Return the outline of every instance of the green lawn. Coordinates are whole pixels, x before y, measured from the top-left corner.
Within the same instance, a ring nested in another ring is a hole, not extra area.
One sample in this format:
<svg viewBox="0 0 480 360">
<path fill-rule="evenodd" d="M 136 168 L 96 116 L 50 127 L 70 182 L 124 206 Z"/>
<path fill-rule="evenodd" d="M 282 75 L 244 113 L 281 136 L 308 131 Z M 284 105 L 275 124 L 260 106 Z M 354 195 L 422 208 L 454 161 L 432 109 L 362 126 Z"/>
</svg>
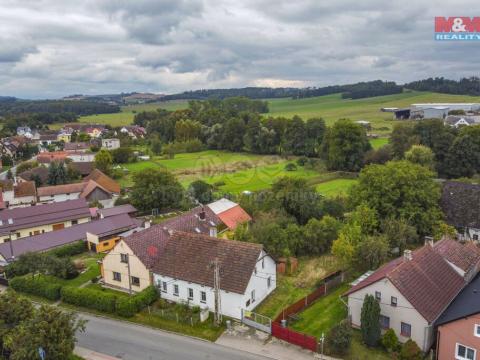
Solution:
<svg viewBox="0 0 480 360">
<path fill-rule="evenodd" d="M 327 197 L 334 197 L 338 195 L 346 194 L 353 185 L 357 183 L 357 179 L 335 179 L 333 180 L 320 183 L 316 186 L 317 192 Z"/>
<path fill-rule="evenodd" d="M 104 293 L 106 293 L 114 295 L 118 297 L 127 297 L 131 296 L 127 293 L 122 291 L 119 291 L 103 287 L 103 286 L 97 283 L 93 284 L 90 284 L 86 286 L 86 288 L 98 291 Z"/>
<path fill-rule="evenodd" d="M 348 354 L 343 357 L 344 360 L 391 360 L 392 356 L 380 348 L 370 348 L 363 344 L 361 337 L 361 334 L 359 330 L 354 330 L 353 335 L 352 342 Z"/>
<path fill-rule="evenodd" d="M 299 319 L 288 326 L 295 330 L 317 337 L 321 337 L 322 333 L 327 334 L 330 329 L 341 321 L 347 317 L 347 309 L 344 303 L 340 300 L 340 296 L 351 287 L 347 284 L 345 284 L 340 286 L 327 295 L 319 299 L 312 305 L 302 312 L 298 314 Z"/>
<path fill-rule="evenodd" d="M 377 149 L 387 144 L 388 144 L 389 140 L 388 138 L 382 137 L 383 138 L 370 139 L 370 143 L 373 148 L 373 149 Z"/>
</svg>

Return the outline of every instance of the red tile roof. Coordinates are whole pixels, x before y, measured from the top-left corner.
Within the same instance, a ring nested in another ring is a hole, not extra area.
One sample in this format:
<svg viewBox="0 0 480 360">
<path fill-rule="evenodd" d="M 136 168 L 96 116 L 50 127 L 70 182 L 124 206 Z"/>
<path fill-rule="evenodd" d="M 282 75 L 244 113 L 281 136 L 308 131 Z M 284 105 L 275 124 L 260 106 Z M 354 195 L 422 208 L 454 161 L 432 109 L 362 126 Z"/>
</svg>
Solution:
<svg viewBox="0 0 480 360">
<path fill-rule="evenodd" d="M 477 267 L 479 263 L 480 259 L 480 250 L 473 242 L 469 242 L 465 244 L 462 244 L 457 241 L 445 238 L 435 243 L 434 244 L 434 250 L 441 255 L 447 260 L 464 271 L 468 272 Z"/>
<path fill-rule="evenodd" d="M 98 169 L 94 169 L 84 180 L 84 181 L 93 180 L 104 188 L 110 192 L 115 193 L 120 193 L 120 185 L 111 178 L 106 175 Z"/>
<path fill-rule="evenodd" d="M 26 182 L 21 182 L 14 186 L 14 196 L 17 197 L 24 197 L 28 196 L 33 197 L 31 196 L 36 197 L 36 189 L 35 182 L 33 181 L 24 181 Z"/>
<path fill-rule="evenodd" d="M 465 285 L 465 281 L 431 245 L 426 245 L 412 253 L 412 260 L 407 260 L 402 257 L 396 259 L 383 266 L 367 278 L 351 288 L 345 295 L 349 295 L 382 279 L 387 278 L 426 320 L 430 322 L 434 321 L 450 303 L 458 293 Z"/>
<path fill-rule="evenodd" d="M 244 294 L 262 250 L 262 246 L 258 244 L 217 238 L 204 235 L 181 232 L 174 232 L 164 249 L 162 258 L 153 265 L 153 272 L 165 276 L 211 287 L 214 287 L 213 261 L 218 260 L 220 271 L 220 289 L 236 293 Z"/>
<path fill-rule="evenodd" d="M 67 154 L 66 152 L 62 152 L 58 151 L 60 152 L 47 152 L 39 153 L 37 156 L 37 161 L 40 163 L 50 163 L 53 161 L 65 161 Z"/>
<path fill-rule="evenodd" d="M 251 221 L 252 219 L 249 214 L 245 212 L 245 210 L 238 205 L 235 206 L 217 215 L 224 224 L 230 229 L 234 229 L 240 224 Z"/>
<path fill-rule="evenodd" d="M 83 183 L 78 183 L 58 185 L 39 187 L 37 190 L 38 196 L 48 196 L 62 194 L 81 193 L 87 184 L 82 182 Z"/>
</svg>

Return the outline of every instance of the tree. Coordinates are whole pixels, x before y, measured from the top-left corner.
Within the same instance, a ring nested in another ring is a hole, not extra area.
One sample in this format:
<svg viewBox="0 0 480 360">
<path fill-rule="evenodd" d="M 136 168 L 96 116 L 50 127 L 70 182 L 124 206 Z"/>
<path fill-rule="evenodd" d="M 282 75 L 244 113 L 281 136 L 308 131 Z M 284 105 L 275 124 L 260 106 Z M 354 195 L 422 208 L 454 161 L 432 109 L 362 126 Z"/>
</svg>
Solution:
<svg viewBox="0 0 480 360">
<path fill-rule="evenodd" d="M 332 247 L 332 254 L 336 256 L 343 264 L 345 266 L 352 266 L 352 262 L 354 258 L 357 245 L 362 241 L 364 236 L 359 225 L 355 224 L 350 224 L 343 227 L 340 232 L 338 238 L 333 242 Z"/>
<path fill-rule="evenodd" d="M 471 127 L 466 127 L 462 129 L 457 137 L 453 142 L 446 157 L 446 173 L 450 178 L 470 177 L 480 172 L 480 126 L 473 126 Z"/>
<path fill-rule="evenodd" d="M 434 225 L 441 217 L 441 212 L 438 204 L 440 197 L 439 185 L 434 181 L 432 172 L 424 167 L 405 161 L 391 161 L 384 165 L 368 165 L 360 174 L 358 184 L 351 189 L 350 196 L 354 205 L 362 203 L 375 210 L 381 220 L 389 218 L 401 218 L 414 225 L 420 235 L 426 235 L 431 233 Z"/>
<path fill-rule="evenodd" d="M 417 345 L 415 341 L 409 339 L 403 345 L 399 355 L 399 360 L 422 360 L 424 357 L 422 352 L 418 345 Z"/>
<path fill-rule="evenodd" d="M 328 350 L 334 354 L 339 355 L 345 355 L 349 351 L 352 337 L 352 330 L 348 320 L 344 320 L 331 328 L 326 337 L 326 345 Z"/>
<path fill-rule="evenodd" d="M 152 209 L 157 209 L 160 211 L 168 209 L 178 209 L 184 197 L 184 192 L 183 188 L 174 175 L 167 170 L 163 169 L 147 169 L 133 175 L 133 184 L 130 194 L 132 204 L 140 210 L 144 211 L 148 211 Z"/>
<path fill-rule="evenodd" d="M 397 159 L 401 159 L 404 157 L 404 153 L 413 145 L 419 143 L 420 141 L 416 135 L 413 126 L 409 124 L 399 123 L 394 125 L 391 135 L 389 139 L 389 142 L 392 147 L 393 156 Z"/>
<path fill-rule="evenodd" d="M 10 358 L 12 360 L 37 359 L 39 346 L 44 349 L 48 359 L 55 360 L 63 360 L 68 358 L 72 355 L 75 344 L 75 334 L 77 330 L 84 331 L 85 321 L 77 319 L 77 315 L 52 306 L 42 305 L 34 314 L 32 317 L 21 322 L 15 329 L 15 331 L 10 333 L 5 340 L 5 345 L 11 351 Z"/>
<path fill-rule="evenodd" d="M 162 143 L 160 139 L 158 138 L 154 138 L 150 140 L 150 148 L 152 152 L 156 155 L 160 155 L 162 152 Z"/>
<path fill-rule="evenodd" d="M 38 162 L 36 161 L 27 161 L 19 164 L 16 168 L 16 172 L 19 174 L 20 174 L 25 171 L 30 170 L 39 166 Z"/>
<path fill-rule="evenodd" d="M 113 162 L 117 164 L 121 164 L 130 162 L 133 157 L 133 151 L 131 148 L 127 147 L 121 147 L 111 151 L 112 158 Z"/>
<path fill-rule="evenodd" d="M 333 217 L 326 215 L 320 220 L 313 218 L 309 220 L 303 229 L 304 240 L 303 251 L 302 249 L 303 254 L 316 255 L 327 252 L 331 247 L 333 240 L 335 240 L 341 227 L 341 223 Z"/>
<path fill-rule="evenodd" d="M 237 118 L 232 118 L 226 122 L 223 128 L 222 143 L 222 148 L 232 151 L 237 151 L 237 152 L 242 150 L 244 145 L 243 143 L 243 139 L 245 132 L 245 124 L 243 119 Z"/>
<path fill-rule="evenodd" d="M 113 162 L 113 159 L 111 154 L 108 150 L 102 149 L 95 156 L 94 164 L 95 168 L 99 170 L 108 175 L 111 171 L 111 167 Z"/>
<path fill-rule="evenodd" d="M 394 330 L 390 328 L 385 332 L 381 339 L 381 343 L 384 348 L 390 353 L 392 353 L 397 352 L 400 348 L 400 344 L 397 335 L 396 335 Z"/>
<path fill-rule="evenodd" d="M 332 127 L 327 130 L 323 147 L 324 156 L 325 156 L 328 169 L 333 170 L 354 171 L 358 171 L 362 168 L 365 154 L 371 147 L 364 128 L 360 125 L 354 123 L 350 120 L 346 119 L 340 119 Z"/>
<path fill-rule="evenodd" d="M 54 161 L 52 162 L 51 162 L 49 166 L 48 177 L 48 184 L 51 185 L 58 185 L 67 183 L 68 181 L 67 173 L 63 162 Z"/>
<path fill-rule="evenodd" d="M 35 173 L 31 175 L 30 178 L 31 181 L 34 181 L 35 185 L 37 188 L 43 185 L 41 177 L 39 176 L 40 175 Z"/>
<path fill-rule="evenodd" d="M 13 174 L 11 170 L 12 169 L 8 169 L 6 176 L 8 180 L 13 180 L 14 178 Z"/>
<path fill-rule="evenodd" d="M 435 227 L 433 232 L 433 236 L 434 240 L 440 240 L 444 237 L 447 237 L 453 239 L 457 236 L 457 232 L 454 226 L 449 225 L 442 221 L 440 221 Z"/>
<path fill-rule="evenodd" d="M 407 245 L 414 244 L 418 242 L 419 238 L 415 227 L 411 225 L 404 219 L 386 218 L 388 219 L 383 220 L 381 226 L 381 231 L 386 237 L 389 241 L 391 249 L 398 249 L 399 254 L 403 253 Z"/>
<path fill-rule="evenodd" d="M 213 201 L 213 186 L 201 180 L 197 180 L 193 182 L 192 182 L 189 187 L 189 192 L 193 198 L 194 198 L 203 204 L 209 203 Z"/>
<path fill-rule="evenodd" d="M 411 162 L 425 167 L 432 170 L 435 168 L 435 163 L 434 154 L 430 148 L 426 146 L 422 145 L 413 145 L 405 154 L 405 159 Z"/>
<path fill-rule="evenodd" d="M 367 294 L 365 296 L 361 311 L 361 330 L 363 342 L 368 346 L 377 346 L 379 340 L 381 335 L 380 322 L 380 307 L 378 301 L 371 295 Z"/>
<path fill-rule="evenodd" d="M 374 164 L 384 164 L 389 161 L 393 159 L 393 148 L 391 144 L 387 144 L 377 149 L 372 149 L 367 152 L 366 152 L 364 160 L 365 165 Z"/>
<path fill-rule="evenodd" d="M 353 261 L 356 270 L 365 271 L 369 270 L 376 269 L 385 262 L 388 258 L 389 246 L 388 241 L 386 237 L 382 235 L 378 235 L 376 236 L 368 236 L 360 242 L 357 245 L 354 250 L 354 256 Z"/>
<path fill-rule="evenodd" d="M 319 157 L 321 150 L 321 145 L 323 141 L 325 135 L 326 129 L 325 121 L 321 118 L 309 118 L 306 123 L 306 132 L 305 151 L 305 155 L 313 157 Z"/>
<path fill-rule="evenodd" d="M 298 116 L 294 116 L 291 120 L 287 125 L 286 131 L 284 137 L 284 142 L 283 146 L 285 153 L 289 154 L 298 155 L 305 155 L 305 143 L 307 135 L 306 128 L 304 121 Z"/>
</svg>

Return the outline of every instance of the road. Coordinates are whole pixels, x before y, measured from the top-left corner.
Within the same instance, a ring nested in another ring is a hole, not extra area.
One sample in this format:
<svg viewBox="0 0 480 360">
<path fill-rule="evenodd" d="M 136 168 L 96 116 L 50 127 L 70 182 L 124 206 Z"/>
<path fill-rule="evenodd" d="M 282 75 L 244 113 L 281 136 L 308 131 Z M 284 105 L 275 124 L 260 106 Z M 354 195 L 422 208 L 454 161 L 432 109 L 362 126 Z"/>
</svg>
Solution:
<svg viewBox="0 0 480 360">
<path fill-rule="evenodd" d="M 82 318 L 88 320 L 85 333 L 77 333 L 78 346 L 125 360 L 217 360 L 266 360 L 267 358 L 240 351 L 205 341 L 199 340 L 128 323 L 82 314 Z"/>
<path fill-rule="evenodd" d="M 7 175 L 8 171 L 9 170 L 0 173 L 0 180 L 5 180 L 7 179 Z M 11 171 L 13 175 L 16 175 L 16 169 L 20 162 L 18 164 L 10 168 Z M 31 158 L 31 159 L 25 161 L 32 161 L 36 160 L 37 156 L 36 155 Z"/>
</svg>

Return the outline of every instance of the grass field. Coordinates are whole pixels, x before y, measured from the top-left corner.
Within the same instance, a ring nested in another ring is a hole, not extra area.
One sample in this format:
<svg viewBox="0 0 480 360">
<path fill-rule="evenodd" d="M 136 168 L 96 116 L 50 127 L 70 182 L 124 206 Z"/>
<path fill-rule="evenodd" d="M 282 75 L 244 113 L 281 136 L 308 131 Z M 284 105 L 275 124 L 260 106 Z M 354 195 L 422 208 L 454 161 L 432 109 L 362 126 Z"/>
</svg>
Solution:
<svg viewBox="0 0 480 360">
<path fill-rule="evenodd" d="M 357 179 L 335 179 L 330 181 L 322 182 L 316 186 L 316 190 L 321 194 L 327 197 L 334 197 L 338 195 L 342 195 L 346 194 L 353 185 L 357 183 Z"/>
<path fill-rule="evenodd" d="M 378 138 L 374 139 L 370 139 L 370 144 L 371 144 L 373 149 L 377 149 L 387 144 L 388 144 L 389 140 L 388 138 Z"/>
</svg>

